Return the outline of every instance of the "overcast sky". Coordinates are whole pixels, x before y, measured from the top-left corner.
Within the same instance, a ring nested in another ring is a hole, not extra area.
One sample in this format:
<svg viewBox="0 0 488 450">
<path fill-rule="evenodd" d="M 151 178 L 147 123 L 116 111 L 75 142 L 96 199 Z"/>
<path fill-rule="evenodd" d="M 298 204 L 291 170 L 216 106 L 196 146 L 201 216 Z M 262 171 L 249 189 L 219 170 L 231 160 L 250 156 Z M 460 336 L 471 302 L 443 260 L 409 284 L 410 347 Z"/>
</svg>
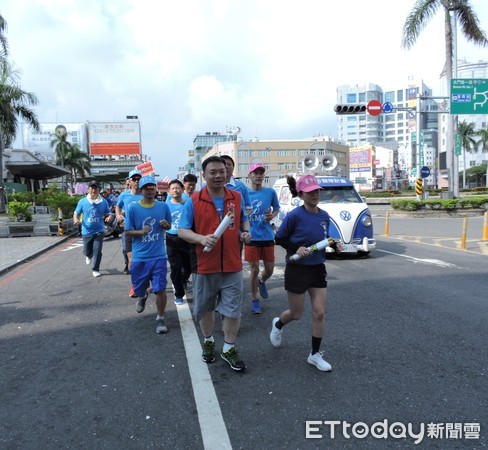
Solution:
<svg viewBox="0 0 488 450">
<path fill-rule="evenodd" d="M 125 120 L 127 115 L 137 115 L 141 123 L 143 153 L 150 156 L 160 177 L 174 177 L 179 166 L 184 165 L 196 134 L 211 131 L 225 132 L 226 126 L 240 126 L 242 139 L 302 139 L 318 133 L 336 137 L 336 117 L 334 111 L 337 85 L 374 82 L 386 89 L 406 86 L 408 75 L 421 76 L 438 95 L 439 76 L 445 61 L 443 15 L 440 10 L 426 28 L 412 50 L 401 50 L 402 26 L 415 0 L 343 0 L 339 2 L 320 0 L 190 0 L 180 1 L 134 0 L 1 0 L 0 13 L 7 22 L 10 59 L 21 72 L 21 88 L 37 95 L 39 102 L 36 112 L 40 122 L 72 122 Z M 478 48 L 466 42 L 459 32 L 458 55 L 471 61 L 488 60 L 488 48 Z M 483 28 L 488 33 L 488 0 L 470 0 Z"/>
</svg>

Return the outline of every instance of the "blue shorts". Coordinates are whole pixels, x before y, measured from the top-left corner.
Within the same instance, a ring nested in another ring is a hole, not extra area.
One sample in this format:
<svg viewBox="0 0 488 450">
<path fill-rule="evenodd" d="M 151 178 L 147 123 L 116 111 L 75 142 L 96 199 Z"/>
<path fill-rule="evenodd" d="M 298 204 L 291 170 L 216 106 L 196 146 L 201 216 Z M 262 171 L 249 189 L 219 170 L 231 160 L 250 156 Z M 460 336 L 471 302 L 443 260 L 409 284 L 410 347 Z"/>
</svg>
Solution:
<svg viewBox="0 0 488 450">
<path fill-rule="evenodd" d="M 138 262 L 132 261 L 130 269 L 131 277 L 132 282 L 136 296 L 141 297 L 143 296 L 151 283 L 152 287 L 154 293 L 162 292 L 166 291 L 167 283 L 167 259 L 157 259 L 148 261 Z"/>
</svg>

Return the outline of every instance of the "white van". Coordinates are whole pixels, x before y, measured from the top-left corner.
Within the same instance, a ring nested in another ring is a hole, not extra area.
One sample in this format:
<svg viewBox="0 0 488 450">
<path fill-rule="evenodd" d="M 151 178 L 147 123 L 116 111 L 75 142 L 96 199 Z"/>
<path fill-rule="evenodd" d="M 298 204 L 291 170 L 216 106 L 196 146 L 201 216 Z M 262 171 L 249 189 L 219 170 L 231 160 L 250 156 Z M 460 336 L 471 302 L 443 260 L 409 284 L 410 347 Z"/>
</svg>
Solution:
<svg viewBox="0 0 488 450">
<path fill-rule="evenodd" d="M 330 222 L 329 235 L 335 240 L 342 242 L 344 249 L 342 253 L 358 254 L 364 256 L 376 248 L 376 243 L 373 237 L 373 226 L 371 214 L 363 198 L 357 193 L 352 182 L 346 178 L 327 176 L 317 176 L 318 183 L 321 187 L 319 208 L 324 210 L 330 215 Z M 271 223 L 278 229 L 287 213 L 303 203 L 298 197 L 293 198 L 285 177 L 277 180 L 273 187 L 277 193 L 280 205 L 280 212 Z M 325 251 L 334 252 L 328 246 Z"/>
</svg>

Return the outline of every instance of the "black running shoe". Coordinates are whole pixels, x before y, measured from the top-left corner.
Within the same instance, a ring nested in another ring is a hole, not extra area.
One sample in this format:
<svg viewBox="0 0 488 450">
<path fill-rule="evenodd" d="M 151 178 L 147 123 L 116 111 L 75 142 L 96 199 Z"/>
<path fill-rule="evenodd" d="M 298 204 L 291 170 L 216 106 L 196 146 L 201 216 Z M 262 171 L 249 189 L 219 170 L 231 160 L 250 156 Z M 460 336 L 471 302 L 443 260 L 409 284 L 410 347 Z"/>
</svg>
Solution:
<svg viewBox="0 0 488 450">
<path fill-rule="evenodd" d="M 222 351 L 220 355 L 222 359 L 226 361 L 234 371 L 241 371 L 247 368 L 243 361 L 239 359 L 238 354 L 235 348 L 233 346 L 228 352 L 224 352 Z"/>
<path fill-rule="evenodd" d="M 215 342 L 213 341 L 206 341 L 203 343 L 202 350 L 202 359 L 206 364 L 211 363 L 215 361 L 215 353 L 214 355 Z"/>
</svg>

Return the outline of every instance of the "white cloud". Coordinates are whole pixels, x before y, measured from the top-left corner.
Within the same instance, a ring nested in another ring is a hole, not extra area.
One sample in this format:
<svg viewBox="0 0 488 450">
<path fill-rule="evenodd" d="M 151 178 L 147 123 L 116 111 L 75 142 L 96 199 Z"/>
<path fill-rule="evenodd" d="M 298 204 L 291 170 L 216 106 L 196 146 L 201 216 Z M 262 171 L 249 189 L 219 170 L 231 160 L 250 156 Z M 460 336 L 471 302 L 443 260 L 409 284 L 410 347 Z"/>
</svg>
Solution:
<svg viewBox="0 0 488 450">
<path fill-rule="evenodd" d="M 335 136 L 335 116 L 333 112 L 337 86 L 344 84 L 376 83 L 387 89 L 405 85 L 408 75 L 422 76 L 434 90 L 444 63 L 444 41 L 443 16 L 440 11 L 423 32 L 415 46 L 409 51 L 400 48 L 403 23 L 414 2 L 346 0 L 339 2 L 312 0 L 300 3 L 283 0 L 188 0 L 184 2 L 157 2 L 145 0 L 3 0 L 0 13 L 7 21 L 11 58 L 22 73 L 22 88 L 35 93 L 41 102 L 37 110 L 40 121 L 96 121 L 124 119 L 126 115 L 138 115 L 141 122 L 143 152 L 151 156 L 161 176 L 174 176 L 179 166 L 184 164 L 195 135 L 207 131 L 224 131 L 227 125 L 241 126 L 243 138 L 303 138 L 318 132 Z M 487 49 L 478 49 L 460 37 L 458 55 L 472 61 L 486 59 Z M 488 22 L 488 3 L 484 0 L 470 0 L 485 30 Z"/>
</svg>

